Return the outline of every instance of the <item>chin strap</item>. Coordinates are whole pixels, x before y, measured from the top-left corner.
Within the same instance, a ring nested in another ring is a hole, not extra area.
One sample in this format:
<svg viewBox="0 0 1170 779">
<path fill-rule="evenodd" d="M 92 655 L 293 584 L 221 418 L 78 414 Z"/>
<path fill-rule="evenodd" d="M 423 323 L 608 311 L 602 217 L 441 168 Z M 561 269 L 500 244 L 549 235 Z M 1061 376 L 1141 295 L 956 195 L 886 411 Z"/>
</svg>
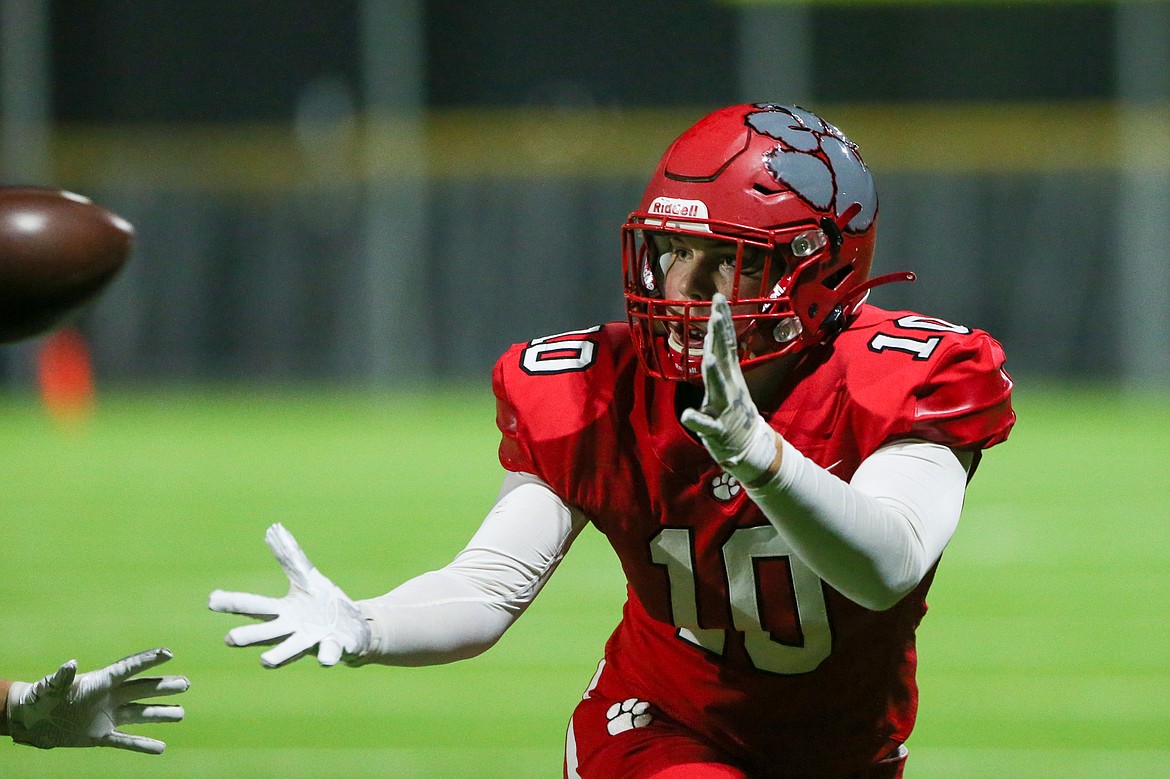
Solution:
<svg viewBox="0 0 1170 779">
<path fill-rule="evenodd" d="M 891 283 L 902 282 L 910 282 L 916 280 L 916 275 L 910 271 L 898 271 L 869 279 L 851 288 L 839 297 L 841 301 L 846 301 L 856 299 L 863 299 L 873 288 Z M 845 302 L 839 302 L 823 321 L 820 330 L 821 334 L 827 338 L 834 337 L 842 331 L 847 323 L 845 313 Z"/>
<path fill-rule="evenodd" d="M 871 289 L 885 284 L 904 281 L 913 281 L 917 278 L 914 273 L 909 271 L 900 271 L 869 279 L 853 287 L 838 297 L 837 303 L 823 321 L 818 331 L 822 341 L 829 340 L 841 332 L 847 324 L 845 301 L 862 299 Z M 832 255 L 835 261 L 844 242 L 843 231 L 848 224 L 863 208 L 861 203 L 855 202 L 850 205 L 834 220 L 826 216 L 820 220 L 822 229 L 829 238 Z"/>
</svg>

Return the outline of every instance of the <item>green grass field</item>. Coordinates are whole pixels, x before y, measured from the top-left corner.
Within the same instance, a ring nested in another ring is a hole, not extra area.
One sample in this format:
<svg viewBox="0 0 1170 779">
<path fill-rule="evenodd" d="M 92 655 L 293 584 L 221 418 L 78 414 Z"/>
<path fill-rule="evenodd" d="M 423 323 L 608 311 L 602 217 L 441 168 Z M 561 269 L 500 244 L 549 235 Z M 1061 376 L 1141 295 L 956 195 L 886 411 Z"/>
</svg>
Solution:
<svg viewBox="0 0 1170 779">
<path fill-rule="evenodd" d="M 564 728 L 619 613 L 624 591 L 616 562 L 596 532 L 586 532 L 537 602 L 495 649 L 469 662 L 427 669 L 319 668 L 310 660 L 277 671 L 261 669 L 256 649 L 228 649 L 221 636 L 241 619 L 207 611 L 207 594 L 216 587 L 283 595 L 287 583 L 262 541 L 266 525 L 280 520 L 296 535 L 316 565 L 355 597 L 369 597 L 451 559 L 477 526 L 498 488 L 497 441 L 489 389 L 422 394 L 321 391 L 106 394 L 83 429 L 61 430 L 29 397 L 0 398 L 0 516 L 5 537 L 0 565 L 0 675 L 31 681 L 73 656 L 86 671 L 139 649 L 167 645 L 177 657 L 163 670 L 191 677 L 184 723 L 130 728 L 169 742 L 161 758 L 110 750 L 38 750 L 0 743 L 0 777 L 559 777 Z M 968 496 L 963 523 L 943 561 L 920 637 L 922 705 L 907 775 L 910 779 L 1167 776 L 1170 764 L 1170 400 L 1120 400 L 1115 393 L 1050 389 L 1018 392 L 1019 422 L 1010 442 L 988 454 Z"/>
</svg>

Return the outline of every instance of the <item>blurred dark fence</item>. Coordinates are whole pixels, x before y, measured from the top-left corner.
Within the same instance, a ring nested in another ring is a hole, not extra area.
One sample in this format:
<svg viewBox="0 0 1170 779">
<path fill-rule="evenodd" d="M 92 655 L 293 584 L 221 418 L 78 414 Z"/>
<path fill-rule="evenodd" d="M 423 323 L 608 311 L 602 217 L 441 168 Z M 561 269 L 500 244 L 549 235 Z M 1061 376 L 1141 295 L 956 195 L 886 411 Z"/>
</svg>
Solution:
<svg viewBox="0 0 1170 779">
<path fill-rule="evenodd" d="M 859 143 L 877 178 L 882 200 L 876 271 L 916 270 L 919 282 L 879 289 L 872 299 L 988 329 L 1004 341 L 1014 370 L 1065 378 L 1162 382 L 1170 375 L 1170 262 L 1170 6 L 1162 2 L 944 3 L 599 2 L 569 7 L 504 0 L 476 4 L 446 0 L 71 1 L 0 0 L 8 26 L 39 4 L 49 96 L 40 117 L 14 94 L 36 52 L 6 59 L 4 178 L 37 179 L 81 191 L 122 212 L 140 231 L 135 258 L 106 296 L 82 317 L 100 375 L 114 379 L 155 381 L 224 378 L 405 380 L 486 377 L 493 359 L 510 343 L 622 316 L 618 230 L 666 143 L 707 109 L 744 100 L 794 101 L 819 111 Z M 13 348 L 0 353 L 0 371 L 19 382 L 27 355 Z M 42 138 L 40 168 L 28 152 Z M 29 45 L 8 35 L 7 52 Z"/>
</svg>

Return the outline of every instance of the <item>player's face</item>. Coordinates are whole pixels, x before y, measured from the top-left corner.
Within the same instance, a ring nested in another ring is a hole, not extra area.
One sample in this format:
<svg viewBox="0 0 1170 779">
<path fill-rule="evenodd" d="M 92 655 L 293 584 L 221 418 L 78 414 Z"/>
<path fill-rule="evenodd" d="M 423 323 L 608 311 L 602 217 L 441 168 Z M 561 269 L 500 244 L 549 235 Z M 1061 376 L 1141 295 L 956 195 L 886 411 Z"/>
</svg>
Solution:
<svg viewBox="0 0 1170 779">
<path fill-rule="evenodd" d="M 667 239 L 668 262 L 665 279 L 665 291 L 667 299 L 710 300 L 717 291 L 733 299 L 736 271 L 737 246 L 729 241 L 682 235 L 669 235 Z M 761 251 L 746 248 L 739 283 L 741 293 L 748 291 L 751 297 L 759 289 L 762 278 L 764 259 Z"/>
<path fill-rule="evenodd" d="M 685 235 L 670 235 L 665 238 L 667 256 L 664 283 L 665 298 L 672 300 L 707 301 L 718 291 L 734 301 L 737 278 L 737 246 L 732 242 Z M 757 297 L 763 281 L 764 259 L 763 252 L 746 246 L 738 280 L 739 297 Z M 673 333 L 672 337 L 696 341 L 701 350 L 702 333 L 689 334 Z M 752 306 L 740 307 L 732 306 L 733 313 L 751 313 Z M 740 322 L 736 328 L 741 330 L 749 326 L 747 322 Z M 709 312 L 705 309 L 700 312 L 705 317 Z"/>
<path fill-rule="evenodd" d="M 677 370 L 690 381 L 698 380 L 711 299 L 717 291 L 732 301 L 749 299 L 753 302 L 731 303 L 732 314 L 744 315 L 734 321 L 743 354 L 752 355 L 758 337 L 757 316 L 761 313 L 762 299 L 772 299 L 771 292 L 784 274 L 786 265 L 779 257 L 769 263 L 772 250 L 764 244 L 754 245 L 743 242 L 742 256 L 737 259 L 740 243 L 735 240 L 669 233 L 659 233 L 650 235 L 646 248 L 657 261 L 654 271 L 658 282 L 656 297 L 662 300 L 655 333 L 665 337 L 665 344 L 673 356 Z M 772 360 L 763 366 L 745 367 L 745 376 L 753 393 L 758 385 L 763 388 L 786 371 L 789 360 Z"/>
</svg>

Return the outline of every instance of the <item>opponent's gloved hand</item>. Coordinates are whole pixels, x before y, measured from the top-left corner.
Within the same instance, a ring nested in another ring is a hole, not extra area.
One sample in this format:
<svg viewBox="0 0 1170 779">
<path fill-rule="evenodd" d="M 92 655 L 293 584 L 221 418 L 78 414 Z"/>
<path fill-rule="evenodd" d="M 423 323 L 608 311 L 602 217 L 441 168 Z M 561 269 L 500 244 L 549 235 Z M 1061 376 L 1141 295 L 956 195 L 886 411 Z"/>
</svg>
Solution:
<svg viewBox="0 0 1170 779">
<path fill-rule="evenodd" d="M 704 344 L 702 371 L 705 390 L 704 399 L 700 409 L 685 409 L 680 418 L 683 425 L 697 434 L 714 459 L 730 474 L 745 485 L 757 480 L 769 469 L 777 455 L 776 434 L 759 413 L 750 395 L 739 364 L 736 332 L 729 305 L 725 296 L 717 292 L 713 297 Z"/>
<path fill-rule="evenodd" d="M 117 731 L 120 725 L 180 721 L 184 715 L 183 707 L 175 705 L 150 705 L 134 702 L 141 698 L 179 694 L 187 690 L 190 684 L 184 676 L 132 677 L 139 672 L 170 660 L 173 656 L 168 649 L 158 648 L 130 656 L 102 669 L 77 675 L 77 660 L 71 660 L 35 683 L 12 682 L 6 703 L 9 730 L 14 741 L 40 748 L 106 746 L 153 754 L 161 754 L 166 746 L 163 741 Z"/>
<path fill-rule="evenodd" d="M 275 523 L 266 531 L 265 540 L 290 581 L 289 593 L 282 598 L 218 590 L 211 593 L 208 607 L 213 611 L 238 614 L 268 621 L 232 629 L 224 639 L 228 645 L 272 644 L 282 637 L 286 640 L 261 655 L 261 662 L 267 667 L 277 667 L 294 660 L 317 647 L 316 655 L 321 665 L 332 666 L 342 658 L 343 653 L 348 657 L 357 657 L 368 649 L 371 639 L 370 629 L 355 603 L 338 587 L 313 566 L 292 535 L 281 524 Z"/>
</svg>

